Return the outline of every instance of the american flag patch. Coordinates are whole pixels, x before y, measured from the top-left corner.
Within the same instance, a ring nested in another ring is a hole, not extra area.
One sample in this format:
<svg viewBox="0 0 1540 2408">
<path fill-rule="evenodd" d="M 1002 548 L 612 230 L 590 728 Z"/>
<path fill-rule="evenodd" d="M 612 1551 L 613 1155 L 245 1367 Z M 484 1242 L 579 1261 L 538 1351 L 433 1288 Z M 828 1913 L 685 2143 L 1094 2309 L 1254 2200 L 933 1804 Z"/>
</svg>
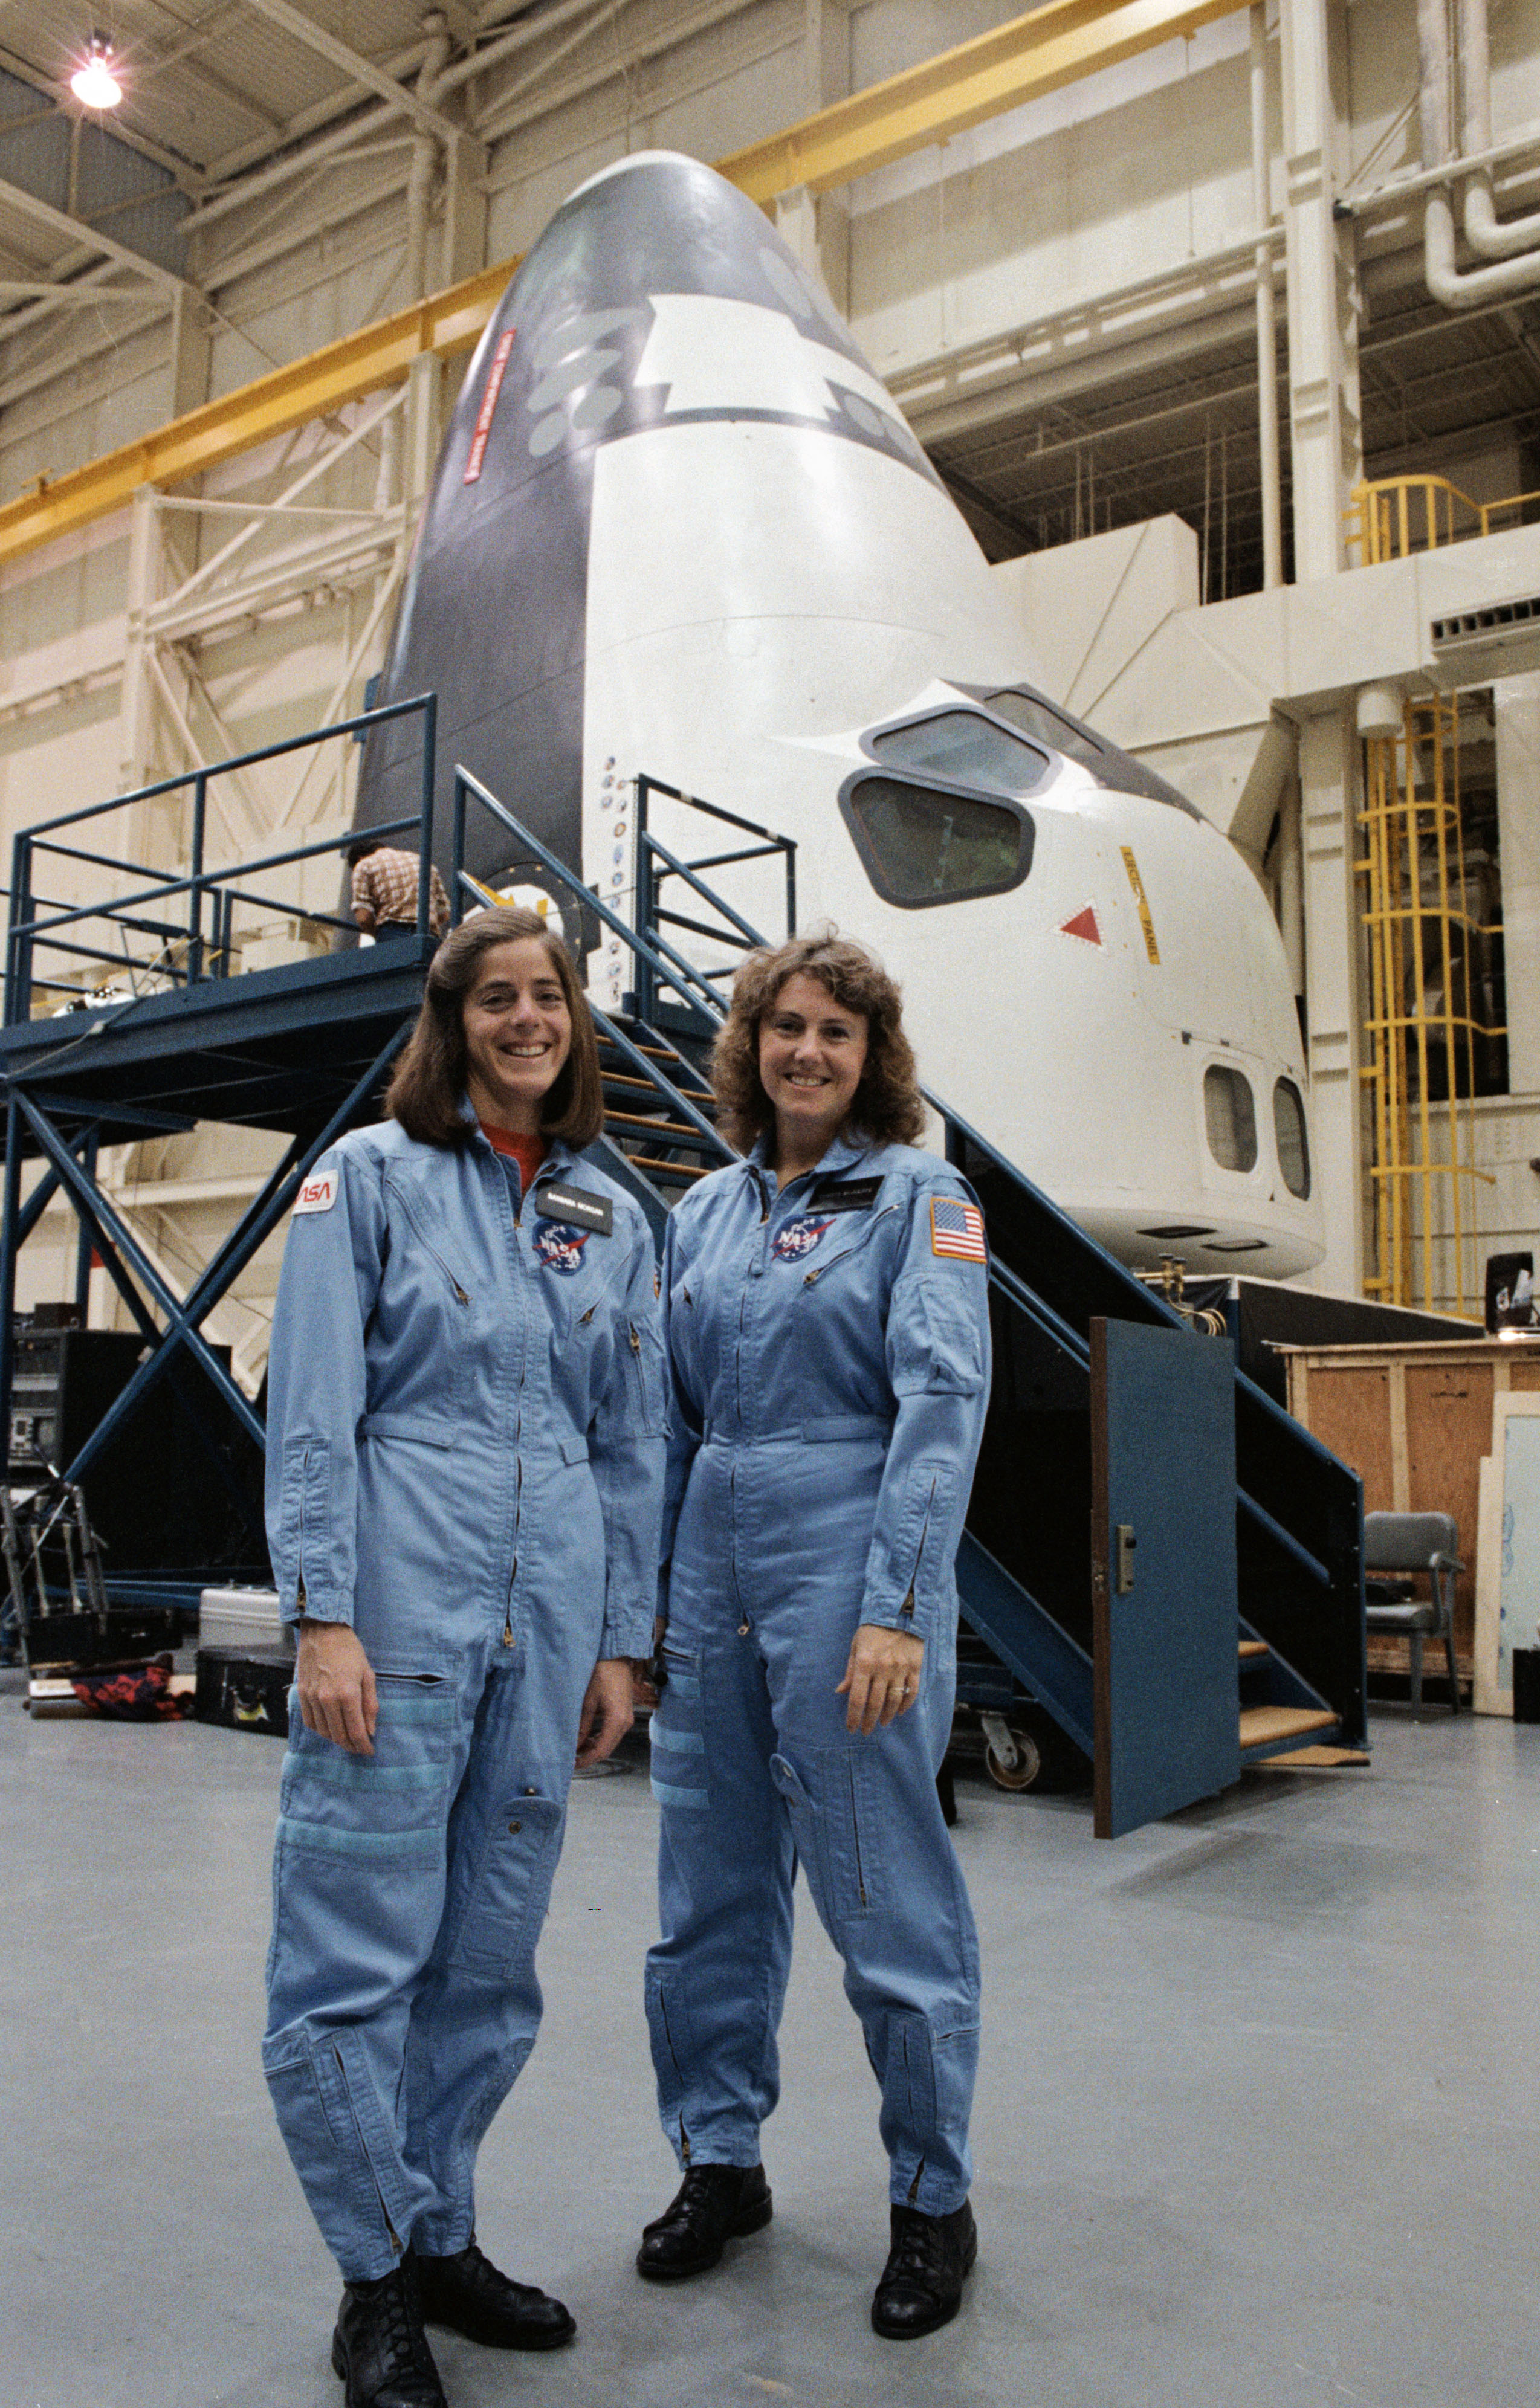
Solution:
<svg viewBox="0 0 1540 2408">
<path fill-rule="evenodd" d="M 984 1220 L 978 1207 L 953 1197 L 934 1197 L 929 1201 L 933 1254 L 985 1264 L 986 1260 Z"/>
</svg>

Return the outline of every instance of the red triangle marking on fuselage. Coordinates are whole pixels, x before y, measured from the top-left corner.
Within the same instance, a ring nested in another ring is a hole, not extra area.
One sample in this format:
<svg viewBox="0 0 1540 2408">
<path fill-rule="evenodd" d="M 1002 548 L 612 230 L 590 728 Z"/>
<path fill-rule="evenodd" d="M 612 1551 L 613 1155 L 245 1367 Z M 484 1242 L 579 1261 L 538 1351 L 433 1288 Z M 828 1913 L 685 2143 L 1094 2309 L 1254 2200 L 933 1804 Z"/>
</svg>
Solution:
<svg viewBox="0 0 1540 2408">
<path fill-rule="evenodd" d="M 1082 910 L 1061 924 L 1058 932 L 1089 943 L 1100 948 L 1102 942 L 1093 905 L 1087 904 Z"/>
</svg>

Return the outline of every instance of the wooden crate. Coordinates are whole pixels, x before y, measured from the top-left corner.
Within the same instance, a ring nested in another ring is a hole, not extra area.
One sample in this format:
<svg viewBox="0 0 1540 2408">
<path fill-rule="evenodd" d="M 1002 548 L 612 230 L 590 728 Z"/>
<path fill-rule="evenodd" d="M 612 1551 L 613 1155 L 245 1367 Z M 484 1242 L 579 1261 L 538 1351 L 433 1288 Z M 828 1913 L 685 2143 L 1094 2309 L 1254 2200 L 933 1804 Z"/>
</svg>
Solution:
<svg viewBox="0 0 1540 2408">
<path fill-rule="evenodd" d="M 1504 1340 L 1474 1335 L 1471 1340 L 1435 1343 L 1285 1349 L 1290 1412 L 1363 1479 L 1365 1512 L 1438 1511 L 1455 1516 L 1464 1569 L 1457 1588 L 1456 1647 L 1462 1674 L 1473 1672 L 1479 1462 L 1490 1452 L 1493 1396 L 1505 1391 L 1540 1390 L 1540 1336 Z M 1407 1659 L 1404 1641 L 1370 1638 L 1370 1664 L 1403 1670 Z M 1427 1670 L 1435 1674 L 1442 1667 L 1429 1656 Z"/>
</svg>

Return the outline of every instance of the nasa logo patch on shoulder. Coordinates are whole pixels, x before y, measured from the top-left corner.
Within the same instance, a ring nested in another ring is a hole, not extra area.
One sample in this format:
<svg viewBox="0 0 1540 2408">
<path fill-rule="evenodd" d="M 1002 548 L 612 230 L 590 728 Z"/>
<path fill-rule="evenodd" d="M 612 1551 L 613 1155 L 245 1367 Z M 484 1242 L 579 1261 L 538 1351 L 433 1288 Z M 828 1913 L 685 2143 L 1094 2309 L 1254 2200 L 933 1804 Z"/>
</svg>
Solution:
<svg viewBox="0 0 1540 2408">
<path fill-rule="evenodd" d="M 294 1216 L 328 1211 L 337 1202 L 340 1182 L 338 1170 L 329 1170 L 313 1173 L 302 1182 L 292 1210 Z"/>
</svg>

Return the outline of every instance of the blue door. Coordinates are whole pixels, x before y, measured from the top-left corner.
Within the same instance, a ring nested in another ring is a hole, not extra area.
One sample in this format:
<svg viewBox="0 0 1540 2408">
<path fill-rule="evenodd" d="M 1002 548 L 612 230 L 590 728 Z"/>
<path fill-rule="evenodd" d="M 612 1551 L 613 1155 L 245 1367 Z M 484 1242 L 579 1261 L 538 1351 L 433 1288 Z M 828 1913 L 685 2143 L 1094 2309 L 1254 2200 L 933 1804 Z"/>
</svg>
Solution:
<svg viewBox="0 0 1540 2408">
<path fill-rule="evenodd" d="M 1180 1330 L 1096 1318 L 1090 1322 L 1095 1835 L 1112 1839 L 1226 1787 L 1240 1772 L 1234 1369 L 1230 1342 Z"/>
</svg>

